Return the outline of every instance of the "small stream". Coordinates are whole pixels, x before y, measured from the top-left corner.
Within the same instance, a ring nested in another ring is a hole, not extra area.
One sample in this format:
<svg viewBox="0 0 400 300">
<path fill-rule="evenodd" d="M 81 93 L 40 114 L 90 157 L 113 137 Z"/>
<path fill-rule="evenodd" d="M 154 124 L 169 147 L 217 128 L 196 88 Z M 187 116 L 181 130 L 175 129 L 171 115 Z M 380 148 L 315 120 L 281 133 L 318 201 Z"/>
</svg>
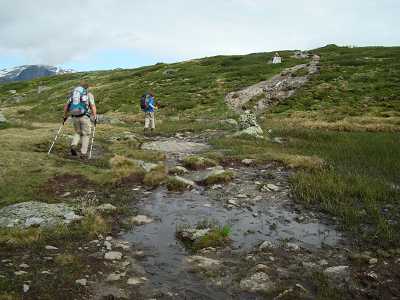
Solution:
<svg viewBox="0 0 400 300">
<path fill-rule="evenodd" d="M 252 250 L 265 240 L 277 243 L 288 240 L 292 241 L 305 248 L 319 248 L 324 245 L 334 246 L 341 239 L 341 235 L 332 227 L 321 223 L 316 219 L 310 219 L 305 222 L 301 215 L 285 204 L 292 201 L 288 198 L 287 173 L 277 171 L 277 184 L 283 187 L 281 191 L 262 193 L 255 182 L 263 172 L 255 169 L 244 168 L 235 170 L 238 175 L 235 181 L 225 186 L 215 186 L 211 188 L 199 187 L 193 190 L 182 193 L 171 193 L 164 188 L 160 188 L 148 194 L 144 194 L 142 200 L 135 205 L 140 214 L 146 215 L 154 219 L 153 223 L 135 227 L 124 235 L 124 239 L 129 241 L 135 249 L 144 251 L 147 255 L 141 262 L 148 275 L 149 282 L 153 288 L 163 291 L 172 291 L 182 297 L 189 299 L 232 299 L 232 295 L 220 289 L 211 286 L 194 274 L 187 271 L 185 267 L 184 258 L 191 254 L 175 237 L 176 228 L 181 225 L 194 225 L 205 220 L 217 221 L 221 225 L 229 225 L 231 229 L 231 245 L 232 253 L 245 253 Z M 227 202 L 230 198 L 242 202 L 240 207 L 227 207 Z M 258 201 L 250 202 L 253 198 L 258 196 Z M 245 295 L 241 295 L 239 299 L 247 299 Z M 255 299 L 253 294 L 249 299 Z M 197 175 L 192 173 L 191 177 Z"/>
</svg>

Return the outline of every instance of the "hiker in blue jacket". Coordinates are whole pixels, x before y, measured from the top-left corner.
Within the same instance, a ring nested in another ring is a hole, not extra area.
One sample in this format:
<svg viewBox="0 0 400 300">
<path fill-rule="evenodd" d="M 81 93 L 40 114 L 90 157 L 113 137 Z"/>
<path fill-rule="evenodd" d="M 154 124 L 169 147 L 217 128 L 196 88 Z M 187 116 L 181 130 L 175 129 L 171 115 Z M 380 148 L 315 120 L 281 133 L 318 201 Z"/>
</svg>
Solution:
<svg viewBox="0 0 400 300">
<path fill-rule="evenodd" d="M 155 127 L 155 112 L 156 106 L 154 96 L 152 93 L 148 93 L 146 96 L 144 112 L 145 114 L 145 123 L 144 130 L 145 134 L 148 129 L 152 130 L 150 132 L 154 131 Z"/>
</svg>

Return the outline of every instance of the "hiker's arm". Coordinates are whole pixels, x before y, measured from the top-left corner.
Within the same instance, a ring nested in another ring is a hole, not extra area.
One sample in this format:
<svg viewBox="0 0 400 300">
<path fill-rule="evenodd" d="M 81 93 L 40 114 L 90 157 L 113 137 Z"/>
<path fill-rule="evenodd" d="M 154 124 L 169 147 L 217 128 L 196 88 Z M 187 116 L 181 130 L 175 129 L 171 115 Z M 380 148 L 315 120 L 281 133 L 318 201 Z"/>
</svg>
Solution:
<svg viewBox="0 0 400 300">
<path fill-rule="evenodd" d="M 96 121 L 97 117 L 97 112 L 96 105 L 94 104 L 90 104 L 91 111 L 93 115 L 93 117 Z"/>
<path fill-rule="evenodd" d="M 64 107 L 64 118 L 67 118 L 68 116 L 69 102 L 65 104 Z"/>
</svg>

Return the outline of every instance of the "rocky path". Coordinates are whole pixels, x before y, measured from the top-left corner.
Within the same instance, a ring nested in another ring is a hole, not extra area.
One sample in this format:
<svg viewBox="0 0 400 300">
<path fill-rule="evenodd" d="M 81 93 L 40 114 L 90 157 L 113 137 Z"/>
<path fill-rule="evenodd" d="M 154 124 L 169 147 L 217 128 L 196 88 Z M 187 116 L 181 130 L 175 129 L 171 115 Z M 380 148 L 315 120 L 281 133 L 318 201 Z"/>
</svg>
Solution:
<svg viewBox="0 0 400 300">
<path fill-rule="evenodd" d="M 303 64 L 288 68 L 279 74 L 266 81 L 264 81 L 248 87 L 242 90 L 230 93 L 226 96 L 225 101 L 229 107 L 230 107 L 239 114 L 243 111 L 243 106 L 250 104 L 252 110 L 254 110 L 257 114 L 261 113 L 270 107 L 290 97 L 295 93 L 297 89 L 304 85 L 309 80 L 311 76 L 319 72 L 319 68 L 320 56 L 314 55 L 309 64 Z"/>
</svg>

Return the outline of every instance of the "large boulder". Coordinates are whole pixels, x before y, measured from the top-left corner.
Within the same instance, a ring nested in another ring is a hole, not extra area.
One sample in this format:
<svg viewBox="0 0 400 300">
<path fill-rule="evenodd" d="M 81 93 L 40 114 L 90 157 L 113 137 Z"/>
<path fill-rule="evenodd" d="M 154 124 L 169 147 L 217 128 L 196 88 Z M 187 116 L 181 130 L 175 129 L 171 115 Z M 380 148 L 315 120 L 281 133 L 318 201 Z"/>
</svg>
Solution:
<svg viewBox="0 0 400 300">
<path fill-rule="evenodd" d="M 68 224 L 82 218 L 81 216 L 75 214 L 73 208 L 64 203 L 50 204 L 41 202 L 31 201 L 29 202 L 25 202 L 12 205 L 0 209 L 0 228 L 3 227 L 11 228 L 15 227 L 20 228 L 27 228 L 32 226 L 51 227 L 63 224 Z"/>
</svg>

